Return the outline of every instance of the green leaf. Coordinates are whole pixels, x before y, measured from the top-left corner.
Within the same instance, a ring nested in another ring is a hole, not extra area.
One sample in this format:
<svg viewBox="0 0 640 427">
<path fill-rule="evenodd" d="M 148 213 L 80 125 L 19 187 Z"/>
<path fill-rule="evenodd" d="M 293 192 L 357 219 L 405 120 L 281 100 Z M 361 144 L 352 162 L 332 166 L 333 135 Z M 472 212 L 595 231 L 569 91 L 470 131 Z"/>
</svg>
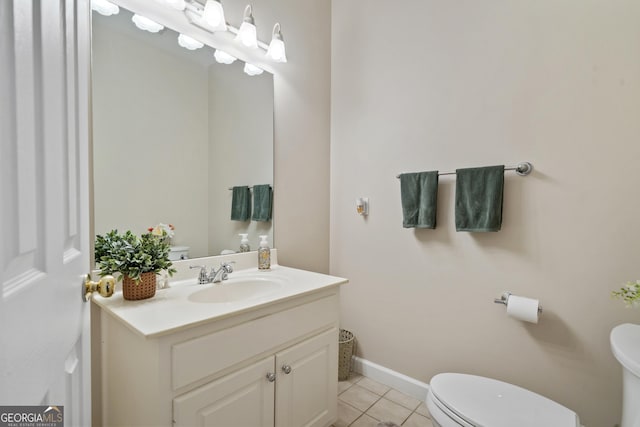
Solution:
<svg viewBox="0 0 640 427">
<path fill-rule="evenodd" d="M 129 230 L 120 235 L 117 230 L 113 230 L 103 235 L 96 235 L 95 252 L 96 265 L 101 271 L 99 275 L 103 276 L 120 272 L 119 281 L 122 275 L 126 275 L 139 282 L 141 273 L 150 272 L 157 273 L 165 269 L 171 277 L 176 272 L 169 259 L 170 245 L 160 236 L 155 236 L 150 233 L 143 234 L 139 237 L 135 235 Z"/>
</svg>

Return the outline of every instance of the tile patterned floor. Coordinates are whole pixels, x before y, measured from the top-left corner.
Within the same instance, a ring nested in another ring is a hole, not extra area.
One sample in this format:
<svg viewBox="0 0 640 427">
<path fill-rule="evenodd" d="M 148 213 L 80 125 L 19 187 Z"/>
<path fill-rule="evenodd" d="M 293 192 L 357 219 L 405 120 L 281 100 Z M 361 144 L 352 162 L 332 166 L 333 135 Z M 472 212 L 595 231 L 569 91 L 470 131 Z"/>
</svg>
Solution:
<svg viewBox="0 0 640 427">
<path fill-rule="evenodd" d="M 339 381 L 338 392 L 338 419 L 332 427 L 375 427 L 382 421 L 390 421 L 404 427 L 433 427 L 425 403 L 421 401 L 361 375 L 352 373 L 348 381 Z"/>
</svg>

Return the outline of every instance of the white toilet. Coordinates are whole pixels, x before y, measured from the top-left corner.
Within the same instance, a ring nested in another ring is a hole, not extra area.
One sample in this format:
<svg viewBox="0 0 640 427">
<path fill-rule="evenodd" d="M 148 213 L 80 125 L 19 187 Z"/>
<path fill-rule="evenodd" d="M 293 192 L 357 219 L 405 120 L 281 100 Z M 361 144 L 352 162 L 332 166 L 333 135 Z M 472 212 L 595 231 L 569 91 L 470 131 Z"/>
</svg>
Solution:
<svg viewBox="0 0 640 427">
<path fill-rule="evenodd" d="M 640 395 L 640 325 L 632 324 L 623 324 L 615 327 L 612 331 L 610 337 L 611 348 L 614 355 L 623 367 L 623 397 L 622 418 L 621 427 L 636 427 L 640 425 Z"/>
<path fill-rule="evenodd" d="M 174 261 L 189 259 L 189 251 L 190 247 L 188 246 L 171 246 L 170 249 L 169 256 L 169 260 Z"/>
<path fill-rule="evenodd" d="M 431 380 L 426 402 L 435 427 L 556 427 L 580 427 L 579 417 L 575 412 L 545 397 L 514 385 L 483 377 L 456 373 L 445 373 L 434 376 Z"/>
</svg>

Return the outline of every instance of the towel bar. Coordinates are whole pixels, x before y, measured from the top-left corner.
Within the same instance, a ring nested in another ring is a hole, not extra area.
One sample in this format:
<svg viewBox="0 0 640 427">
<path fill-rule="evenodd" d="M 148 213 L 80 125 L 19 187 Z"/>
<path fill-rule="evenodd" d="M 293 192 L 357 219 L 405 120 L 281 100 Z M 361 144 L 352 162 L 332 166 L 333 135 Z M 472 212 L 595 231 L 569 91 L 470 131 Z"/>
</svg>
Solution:
<svg viewBox="0 0 640 427">
<path fill-rule="evenodd" d="M 509 171 L 514 170 L 518 175 L 523 176 L 529 175 L 533 169 L 533 165 L 529 162 L 521 162 L 514 166 L 504 167 L 504 171 Z M 446 175 L 454 175 L 457 173 L 454 171 L 452 172 L 439 172 L 438 174 L 439 176 Z M 396 175 L 396 179 L 400 177 L 400 175 Z"/>
</svg>

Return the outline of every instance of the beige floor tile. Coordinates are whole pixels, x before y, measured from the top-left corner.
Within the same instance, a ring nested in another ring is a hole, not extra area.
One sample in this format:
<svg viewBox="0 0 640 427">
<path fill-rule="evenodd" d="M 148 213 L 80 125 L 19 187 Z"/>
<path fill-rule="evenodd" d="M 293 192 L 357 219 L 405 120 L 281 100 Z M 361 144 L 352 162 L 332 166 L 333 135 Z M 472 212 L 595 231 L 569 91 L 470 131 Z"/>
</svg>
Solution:
<svg viewBox="0 0 640 427">
<path fill-rule="evenodd" d="M 381 396 L 388 392 L 391 388 L 385 385 L 370 379 L 365 376 L 358 381 L 358 385 L 367 389 Z"/>
<path fill-rule="evenodd" d="M 431 416 L 425 402 L 422 402 L 415 411 L 415 412 L 419 414 L 428 417 L 426 418 L 431 418 Z"/>
<path fill-rule="evenodd" d="M 347 381 L 348 381 L 354 384 L 356 383 L 363 378 L 365 378 L 360 373 L 352 372 L 351 372 Z"/>
<path fill-rule="evenodd" d="M 365 411 L 375 403 L 380 397 L 374 393 L 356 384 L 340 394 L 339 399 L 348 404 L 362 411 Z"/>
<path fill-rule="evenodd" d="M 405 422 L 402 426 L 405 427 L 434 427 L 430 419 L 424 416 L 420 415 L 414 412 Z"/>
<path fill-rule="evenodd" d="M 412 411 L 398 404 L 384 398 L 382 398 L 366 411 L 366 414 L 381 421 L 391 421 L 399 425 L 400 425 L 408 418 Z"/>
<path fill-rule="evenodd" d="M 339 382 L 338 383 L 338 394 L 340 394 L 345 391 L 352 386 L 353 386 L 353 383 L 346 381 L 341 381 Z"/>
<path fill-rule="evenodd" d="M 334 423 L 334 427 L 346 427 L 353 423 L 357 418 L 361 416 L 363 412 L 339 400 L 338 403 L 338 420 Z"/>
<path fill-rule="evenodd" d="M 384 396 L 387 399 L 399 404 L 413 411 L 421 404 L 421 401 L 411 396 L 409 396 L 394 389 L 390 389 Z"/>
<path fill-rule="evenodd" d="M 364 414 L 353 423 L 350 427 L 377 427 L 377 425 L 379 421 L 375 419 Z"/>
</svg>

